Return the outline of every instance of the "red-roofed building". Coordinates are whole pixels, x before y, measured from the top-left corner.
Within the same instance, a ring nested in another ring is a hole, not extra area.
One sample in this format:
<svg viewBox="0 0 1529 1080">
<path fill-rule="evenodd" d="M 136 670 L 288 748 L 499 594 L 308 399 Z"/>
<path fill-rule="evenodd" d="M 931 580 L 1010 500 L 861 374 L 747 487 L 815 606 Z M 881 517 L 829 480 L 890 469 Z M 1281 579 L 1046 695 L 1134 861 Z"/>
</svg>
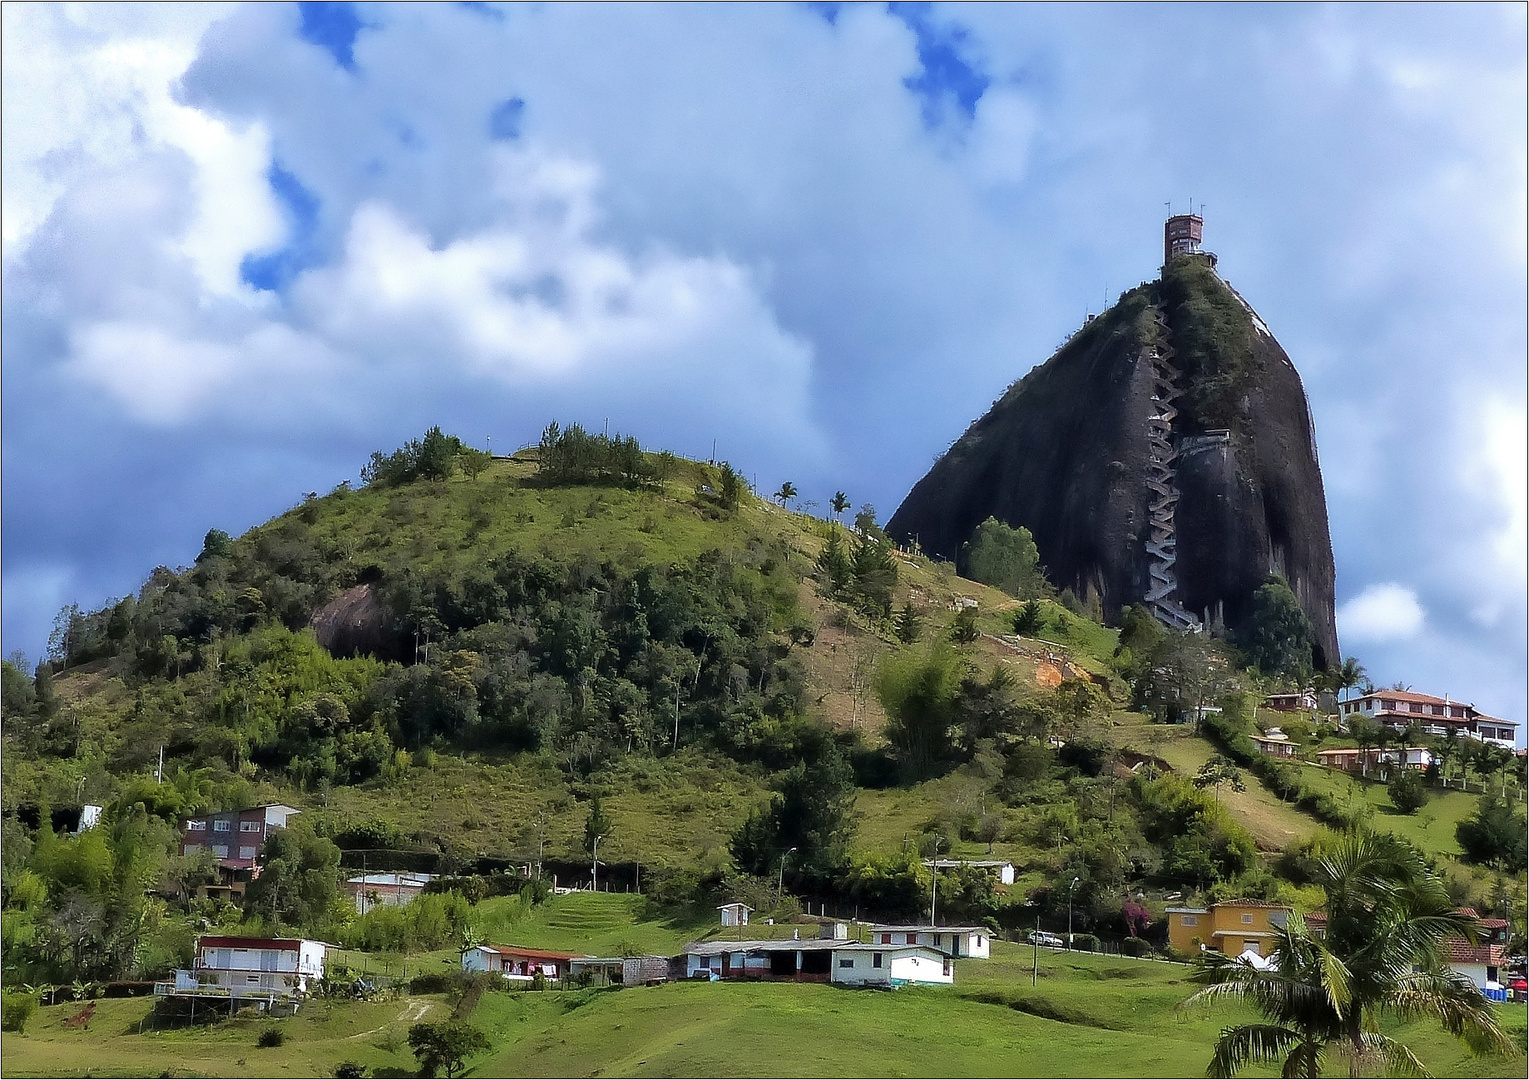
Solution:
<svg viewBox="0 0 1529 1080">
<path fill-rule="evenodd" d="M 1511 749 L 1515 746 L 1516 722 L 1492 717 L 1478 711 L 1471 704 L 1408 691 L 1377 690 L 1340 703 L 1340 718 L 1345 723 L 1357 715 L 1380 722 L 1397 732 L 1416 724 L 1425 734 L 1443 736 L 1452 729 L 1461 735 Z"/>
<path fill-rule="evenodd" d="M 1445 940 L 1442 951 L 1443 957 L 1452 970 L 1469 978 L 1475 986 L 1485 992 L 1501 990 L 1507 939 L 1507 922 L 1502 919 L 1477 917 L 1474 909 L 1464 908 L 1455 912 L 1477 918 L 1478 944 L 1473 946 L 1464 937 L 1452 937 Z M 1327 923 L 1326 912 L 1318 911 L 1304 917 L 1308 927 L 1319 936 L 1325 931 Z"/>
<path fill-rule="evenodd" d="M 571 962 L 576 959 L 590 959 L 584 955 L 514 946 L 479 945 L 463 952 L 461 964 L 463 972 L 494 972 L 510 980 L 530 981 L 539 974 L 550 980 L 561 980 L 569 974 Z"/>
</svg>

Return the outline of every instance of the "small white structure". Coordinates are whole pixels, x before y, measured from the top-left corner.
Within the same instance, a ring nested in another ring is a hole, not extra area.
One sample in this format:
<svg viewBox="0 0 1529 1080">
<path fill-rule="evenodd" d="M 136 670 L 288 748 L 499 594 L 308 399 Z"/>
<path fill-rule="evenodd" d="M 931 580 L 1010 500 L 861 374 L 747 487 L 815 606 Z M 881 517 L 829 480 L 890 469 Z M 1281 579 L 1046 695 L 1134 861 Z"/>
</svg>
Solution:
<svg viewBox="0 0 1529 1080">
<path fill-rule="evenodd" d="M 957 958 L 965 957 L 987 959 L 990 955 L 990 932 L 986 927 L 893 925 L 875 924 L 872 928 L 871 943 L 884 947 L 896 945 L 922 945 Z"/>
<path fill-rule="evenodd" d="M 86 804 L 82 806 L 77 832 L 82 833 L 94 827 L 99 823 L 103 809 L 102 805 Z"/>
<path fill-rule="evenodd" d="M 940 870 L 955 869 L 969 867 L 992 871 L 996 874 L 1000 885 L 1013 885 L 1015 878 L 1015 871 L 1012 863 L 1006 860 L 988 859 L 925 859 L 922 864 Z"/>
<path fill-rule="evenodd" d="M 198 939 L 193 970 L 176 970 L 174 980 L 155 984 L 155 996 L 168 997 L 219 998 L 229 1000 L 231 1012 L 242 1002 L 268 1008 L 279 1005 L 294 1007 L 324 975 L 327 944 L 309 939 L 245 938 L 207 935 Z"/>
<path fill-rule="evenodd" d="M 348 878 L 345 887 L 353 901 L 359 914 L 365 914 L 375 906 L 401 906 L 420 896 L 428 883 L 435 875 L 421 873 L 390 872 L 364 874 Z"/>
<path fill-rule="evenodd" d="M 742 902 L 733 902 L 719 906 L 721 917 L 721 925 L 725 927 L 730 926 L 746 926 L 749 922 L 749 915 L 752 909 Z"/>
<path fill-rule="evenodd" d="M 951 958 L 940 950 L 923 946 L 888 947 L 871 944 L 855 943 L 841 946 L 833 951 L 832 982 L 854 986 L 951 985 L 954 981 Z"/>
</svg>

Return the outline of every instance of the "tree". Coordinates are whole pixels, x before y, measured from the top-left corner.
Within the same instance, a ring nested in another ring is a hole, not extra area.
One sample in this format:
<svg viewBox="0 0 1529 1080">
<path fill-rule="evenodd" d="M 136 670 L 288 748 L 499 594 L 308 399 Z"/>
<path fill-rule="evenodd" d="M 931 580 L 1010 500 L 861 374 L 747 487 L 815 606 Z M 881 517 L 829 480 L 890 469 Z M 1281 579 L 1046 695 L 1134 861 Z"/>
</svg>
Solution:
<svg viewBox="0 0 1529 1080">
<path fill-rule="evenodd" d="M 958 611 L 949 631 L 951 640 L 960 644 L 969 644 L 979 639 L 981 633 L 977 623 L 977 609 L 973 607 L 963 607 Z"/>
<path fill-rule="evenodd" d="M 866 503 L 861 506 L 854 520 L 854 530 L 863 537 L 884 538 L 884 534 L 876 522 L 876 510 L 872 504 Z"/>
<path fill-rule="evenodd" d="M 1477 919 L 1457 912 L 1440 877 L 1432 872 L 1416 850 L 1391 836 L 1356 831 L 1337 839 L 1317 861 L 1317 881 L 1326 896 L 1327 928 L 1322 937 L 1313 934 L 1298 914 L 1277 932 L 1269 970 L 1261 970 L 1242 958 L 1207 952 L 1197 978 L 1208 985 L 1184 1002 L 1185 1009 L 1229 999 L 1250 1003 L 1268 1021 L 1225 1028 L 1217 1040 L 1207 1075 L 1228 1078 L 1252 1064 L 1280 1064 L 1286 1077 L 1318 1077 L 1329 1051 L 1348 1057 L 1351 1077 L 1377 1065 L 1392 1073 L 1427 1076 L 1424 1066 L 1406 1046 L 1380 1033 L 1379 1018 L 1388 1014 L 1402 1020 L 1434 1019 L 1476 1052 L 1507 1053 L 1513 1045 L 1497 1025 L 1490 1003 L 1468 978 L 1449 969 L 1444 956 L 1445 941 L 1453 936 L 1477 941 Z"/>
<path fill-rule="evenodd" d="M 742 478 L 730 464 L 724 461 L 720 467 L 720 480 L 719 497 L 724 508 L 730 510 L 737 510 L 744 485 Z"/>
<path fill-rule="evenodd" d="M 464 446 L 457 456 L 463 471 L 472 481 L 476 480 L 488 466 L 491 460 L 491 455 L 487 452 Z"/>
<path fill-rule="evenodd" d="M 1353 657 L 1346 657 L 1334 671 L 1331 678 L 1332 684 L 1341 696 L 1344 691 L 1356 688 L 1364 684 L 1367 678 L 1367 673 L 1364 667 Z"/>
<path fill-rule="evenodd" d="M 837 491 L 832 498 L 830 504 L 830 508 L 834 515 L 837 522 L 843 513 L 848 510 L 851 504 L 847 497 L 846 493 L 842 491 Z"/>
<path fill-rule="evenodd" d="M 951 726 L 955 718 L 955 707 L 965 667 L 959 655 L 945 641 L 937 640 L 926 651 L 906 650 L 885 658 L 878 676 L 878 688 L 883 706 L 889 718 L 886 733 L 888 739 L 899 752 L 909 775 L 920 778 L 929 775 L 949 751 Z"/>
<path fill-rule="evenodd" d="M 444 1068 L 447 1077 L 454 1077 L 462 1068 L 467 1058 L 490 1048 L 490 1042 L 482 1031 L 466 1022 L 454 1021 L 422 1022 L 411 1026 L 408 1036 L 409 1043 L 425 1075 L 434 1076 Z"/>
<path fill-rule="evenodd" d="M 783 508 L 787 505 L 789 501 L 795 499 L 798 493 L 793 483 L 789 481 L 785 481 L 781 485 L 779 489 L 773 497 L 780 502 Z"/>
<path fill-rule="evenodd" d="M 585 825 L 584 836 L 584 850 L 592 855 L 595 853 L 596 840 L 609 834 L 613 827 L 613 823 L 603 808 L 601 797 L 597 794 L 591 799 Z"/>
<path fill-rule="evenodd" d="M 322 922 L 339 893 L 340 849 L 329 839 L 314 834 L 310 824 L 301 822 L 271 832 L 263 847 L 263 872 L 247 887 L 246 910 L 263 915 L 278 929 L 283 925 L 313 927 Z"/>
<path fill-rule="evenodd" d="M 1388 785 L 1388 793 L 1394 806 L 1403 814 L 1413 814 L 1427 802 L 1427 793 L 1421 772 L 1416 769 L 1403 767 L 1398 769 Z"/>
<path fill-rule="evenodd" d="M 910 603 L 906 603 L 897 614 L 894 626 L 895 633 L 900 641 L 904 644 L 914 644 L 922 634 L 922 620 L 920 616 Z"/>
<path fill-rule="evenodd" d="M 1045 590 L 1045 579 L 1037 547 L 1029 530 L 1023 527 L 1014 529 L 990 516 L 977 527 L 970 541 L 962 546 L 960 553 L 963 573 L 967 577 L 999 589 L 1020 599 L 1033 598 Z"/>
<path fill-rule="evenodd" d="M 777 873 L 781 856 L 792 848 L 797 849 L 788 866 L 794 876 L 809 876 L 824 882 L 841 871 L 846 863 L 847 847 L 853 831 L 854 777 L 849 762 L 830 733 L 821 729 L 810 732 L 802 749 L 802 759 L 782 775 L 769 805 L 754 812 L 734 833 L 730 847 L 735 860 L 743 871 L 763 876 Z"/>
<path fill-rule="evenodd" d="M 1242 792 L 1246 790 L 1241 771 L 1231 759 L 1221 754 L 1216 754 L 1201 766 L 1192 780 L 1195 787 L 1202 789 L 1212 787 L 1219 803 L 1220 798 L 1219 793 L 1222 786 L 1227 785 L 1237 792 Z"/>
<path fill-rule="evenodd" d="M 1034 598 L 1024 603 L 1021 608 L 1016 611 L 1013 620 L 1013 629 L 1016 635 L 1032 637 L 1039 633 L 1043 625 L 1044 617 L 1039 601 Z"/>
<path fill-rule="evenodd" d="M 1252 612 L 1234 636 L 1234 642 L 1261 671 L 1269 675 L 1291 674 L 1312 664 L 1313 630 L 1295 595 L 1283 577 L 1271 574 L 1254 595 Z"/>
<path fill-rule="evenodd" d="M 1529 856 L 1526 846 L 1526 820 L 1510 801 L 1487 794 L 1481 797 L 1475 815 L 1458 823 L 1456 827 L 1456 839 L 1467 862 L 1503 868 L 1522 868 Z"/>
</svg>

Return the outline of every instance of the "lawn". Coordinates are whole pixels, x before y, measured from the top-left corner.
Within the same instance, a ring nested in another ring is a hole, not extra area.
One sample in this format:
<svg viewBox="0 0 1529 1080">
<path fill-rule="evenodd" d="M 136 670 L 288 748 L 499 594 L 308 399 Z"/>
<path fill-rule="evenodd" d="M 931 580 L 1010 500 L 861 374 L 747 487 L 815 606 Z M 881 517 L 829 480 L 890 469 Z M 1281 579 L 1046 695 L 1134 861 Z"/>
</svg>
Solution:
<svg viewBox="0 0 1529 1080">
<path fill-rule="evenodd" d="M 1411 841 L 1430 854 L 1458 860 L 1461 853 L 1455 838 L 1455 825 L 1474 814 L 1479 802 L 1480 795 L 1458 791 L 1430 790 L 1428 802 L 1413 815 L 1402 814 L 1393 807 L 1385 784 L 1352 776 L 1340 771 L 1306 764 L 1302 769 L 1303 780 L 1315 790 L 1330 794 L 1346 805 L 1361 801 L 1372 810 L 1370 822 L 1375 829 L 1388 831 Z"/>
<path fill-rule="evenodd" d="M 1214 1039 L 1223 1026 L 1250 1018 L 1237 1007 L 1185 1014 L 1177 1008 L 1194 988 L 1183 965 L 1042 950 L 1033 988 L 1031 948 L 997 942 L 992 961 L 958 961 L 956 986 L 880 992 L 817 985 L 682 983 L 650 988 L 485 995 L 472 1018 L 494 1044 L 468 1071 L 474 1076 L 778 1076 L 811 1075 L 915 1076 L 1189 1076 L 1202 1074 Z M 142 999 L 103 1001 L 88 1033 L 60 1026 L 79 1006 L 65 1005 L 41 1010 L 24 1036 L 6 1037 L 6 1075 L 157 1075 L 170 1068 L 172 1076 L 329 1075 L 342 1060 L 363 1063 L 377 1075 L 402 1075 L 414 1066 L 403 1037 L 416 1018 L 445 1018 L 450 1000 L 422 995 L 388 1003 L 312 1002 L 297 1017 L 278 1022 L 289 1037 L 281 1048 L 258 1049 L 254 1041 L 267 1022 L 239 1020 L 178 1032 L 136 1033 L 149 1004 Z M 1525 1058 L 1475 1059 L 1436 1028 L 1419 1024 L 1390 1027 L 1440 1076 L 1493 1077 L 1524 1076 Z M 623 925 L 620 912 L 586 902 L 552 909 L 528 934 L 528 944 L 574 943 L 574 923 L 584 919 L 598 935 L 625 933 L 654 940 L 673 929 Z M 1500 1021 L 1523 1043 L 1524 1007 L 1501 1006 Z"/>
</svg>

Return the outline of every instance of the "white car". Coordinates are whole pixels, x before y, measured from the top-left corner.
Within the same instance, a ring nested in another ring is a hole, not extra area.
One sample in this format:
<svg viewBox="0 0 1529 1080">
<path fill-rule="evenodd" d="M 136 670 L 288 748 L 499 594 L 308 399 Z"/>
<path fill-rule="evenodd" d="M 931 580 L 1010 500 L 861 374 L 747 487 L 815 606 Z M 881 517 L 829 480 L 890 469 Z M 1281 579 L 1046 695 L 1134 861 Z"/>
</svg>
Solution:
<svg viewBox="0 0 1529 1080">
<path fill-rule="evenodd" d="M 1041 931 L 1033 931 L 1028 935 L 1027 939 L 1031 944 L 1056 948 L 1062 948 L 1065 944 L 1062 938 L 1052 933 Z"/>
</svg>

